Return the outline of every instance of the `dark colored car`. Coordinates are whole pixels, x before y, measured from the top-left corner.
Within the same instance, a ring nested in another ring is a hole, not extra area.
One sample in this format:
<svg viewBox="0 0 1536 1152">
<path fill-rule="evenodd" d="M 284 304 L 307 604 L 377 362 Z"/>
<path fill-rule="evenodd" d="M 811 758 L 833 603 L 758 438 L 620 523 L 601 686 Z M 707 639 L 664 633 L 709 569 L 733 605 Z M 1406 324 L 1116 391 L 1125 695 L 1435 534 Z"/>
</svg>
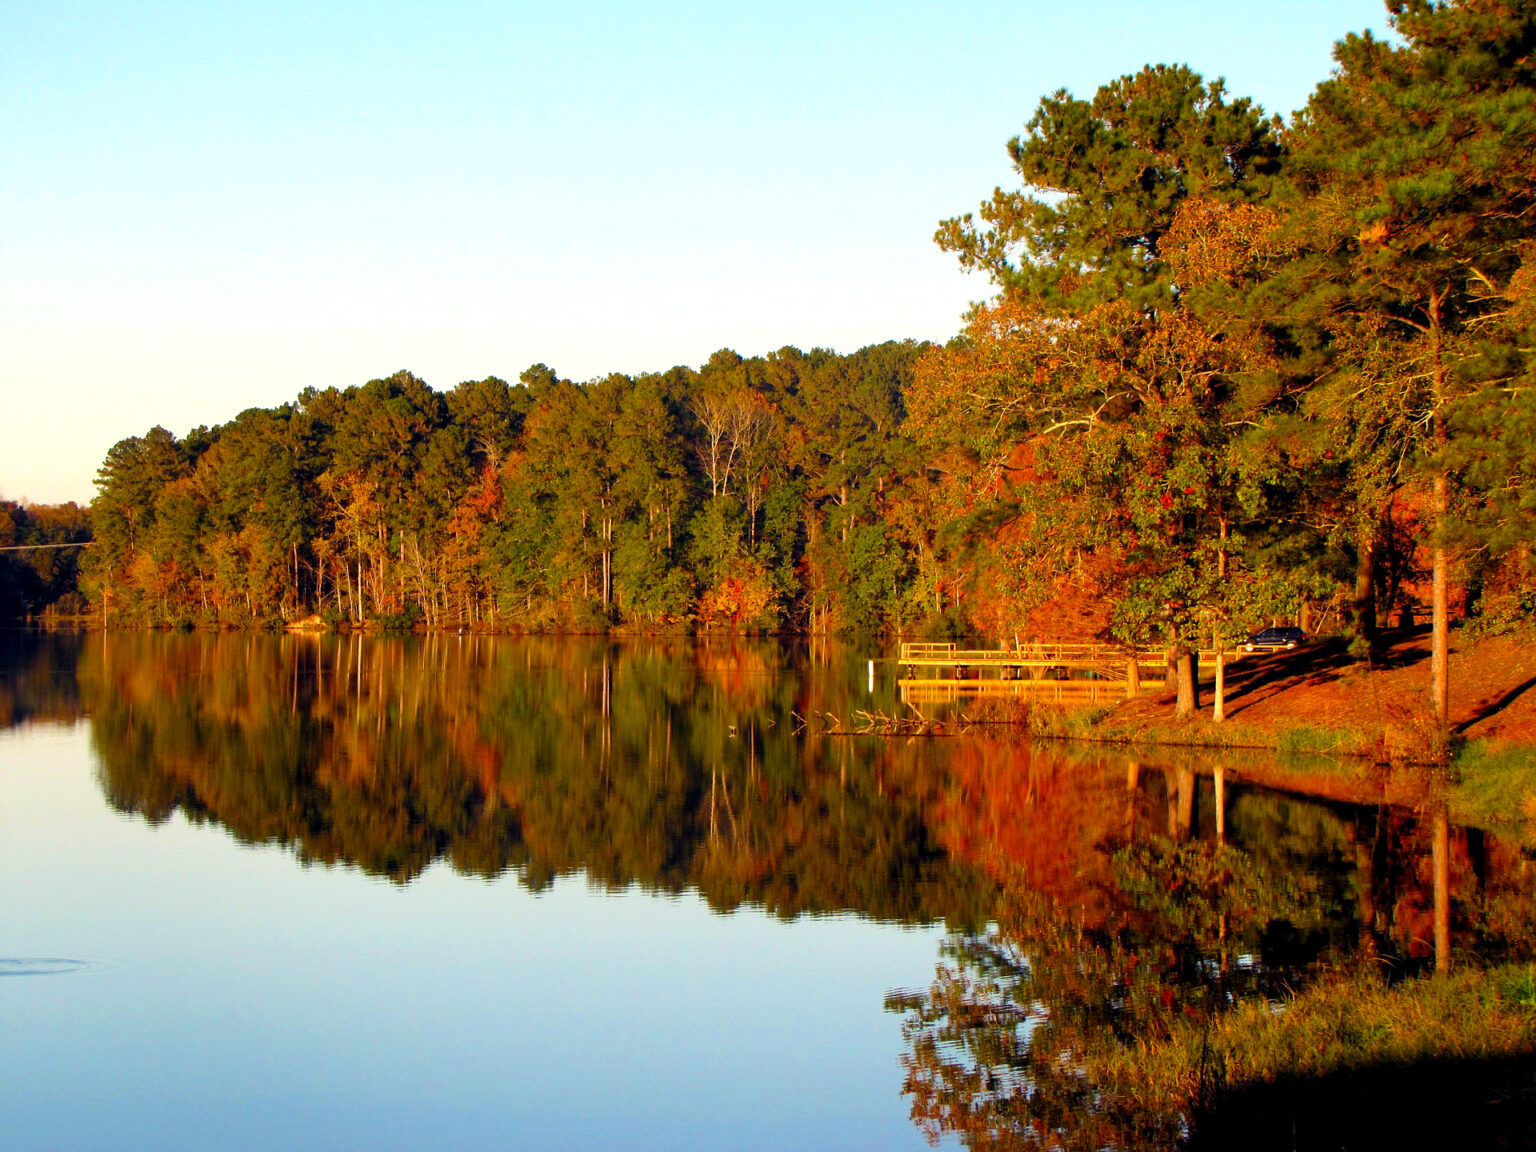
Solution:
<svg viewBox="0 0 1536 1152">
<path fill-rule="evenodd" d="M 1292 649 L 1307 642 L 1307 636 L 1302 629 L 1295 627 L 1272 627 L 1251 635 L 1241 646 L 1244 651 L 1251 652 L 1260 649 L 1272 649 L 1277 648 Z"/>
</svg>

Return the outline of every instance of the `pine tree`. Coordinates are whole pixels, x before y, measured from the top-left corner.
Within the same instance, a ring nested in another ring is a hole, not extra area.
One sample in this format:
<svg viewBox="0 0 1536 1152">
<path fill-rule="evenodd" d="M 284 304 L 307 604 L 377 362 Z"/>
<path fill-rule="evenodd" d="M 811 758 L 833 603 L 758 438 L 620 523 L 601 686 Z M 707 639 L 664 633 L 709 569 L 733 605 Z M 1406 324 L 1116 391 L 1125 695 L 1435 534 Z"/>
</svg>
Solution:
<svg viewBox="0 0 1536 1152">
<path fill-rule="evenodd" d="M 1291 215 L 1301 255 L 1285 273 L 1291 319 L 1298 331 L 1310 325 L 1327 334 L 1326 362 L 1315 363 L 1313 387 L 1355 405 L 1356 460 L 1383 485 L 1402 481 L 1417 468 L 1431 487 L 1433 581 L 1432 710 L 1442 729 L 1449 715 L 1447 415 L 1454 402 L 1473 388 L 1479 367 L 1481 330 L 1498 311 L 1536 217 L 1536 61 L 1536 7 L 1527 0 L 1395 0 L 1389 7 L 1401 45 L 1353 34 L 1335 46 L 1336 73 L 1317 88 L 1289 141 L 1297 197 Z"/>
</svg>

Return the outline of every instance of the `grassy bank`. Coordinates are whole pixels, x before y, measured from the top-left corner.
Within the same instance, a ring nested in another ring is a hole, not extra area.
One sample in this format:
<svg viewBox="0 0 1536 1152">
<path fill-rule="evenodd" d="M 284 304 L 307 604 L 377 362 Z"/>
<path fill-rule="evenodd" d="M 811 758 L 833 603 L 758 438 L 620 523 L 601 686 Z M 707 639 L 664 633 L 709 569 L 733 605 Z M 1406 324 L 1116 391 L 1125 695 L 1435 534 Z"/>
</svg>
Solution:
<svg viewBox="0 0 1536 1152">
<path fill-rule="evenodd" d="M 1518 1143 L 1536 1100 L 1536 967 L 1523 964 L 1416 977 L 1392 983 L 1371 972 L 1330 975 L 1284 1002 L 1249 1001 L 1213 1019 L 1180 1019 L 1166 1037 L 1112 1049 L 1093 1078 L 1112 1094 L 1167 1117 L 1183 1117 L 1192 1122 L 1191 1148 L 1333 1148 L 1414 1146 L 1448 1114 L 1458 1123 L 1481 1128 L 1471 1145 Z"/>
<path fill-rule="evenodd" d="M 1036 738 L 1078 740 L 1132 746 L 1163 746 L 1220 749 L 1266 749 L 1288 754 L 1346 756 L 1376 759 L 1382 748 L 1380 735 L 1350 727 L 1301 722 L 1289 726 L 1259 725 L 1230 720 L 1217 725 L 1206 714 L 1185 720 L 1172 719 L 1146 707 L 1144 700 L 1095 707 L 1073 708 L 1007 698 L 985 698 L 962 709 L 963 717 L 976 723 L 1013 725 L 1024 729 Z"/>
</svg>

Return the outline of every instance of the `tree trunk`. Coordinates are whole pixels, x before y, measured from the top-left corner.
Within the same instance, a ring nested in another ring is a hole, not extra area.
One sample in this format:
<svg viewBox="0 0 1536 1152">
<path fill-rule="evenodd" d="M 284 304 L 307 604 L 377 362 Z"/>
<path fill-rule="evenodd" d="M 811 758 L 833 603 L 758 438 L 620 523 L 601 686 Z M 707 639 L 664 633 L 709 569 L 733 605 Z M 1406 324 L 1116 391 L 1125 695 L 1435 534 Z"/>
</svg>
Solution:
<svg viewBox="0 0 1536 1152">
<path fill-rule="evenodd" d="M 1213 722 L 1220 723 L 1224 721 L 1225 715 L 1225 706 L 1224 695 L 1225 691 L 1224 674 L 1224 648 L 1223 639 L 1219 632 L 1214 637 L 1215 672 L 1214 687 Z"/>
<path fill-rule="evenodd" d="M 1432 712 L 1443 741 L 1449 725 L 1449 650 L 1448 627 L 1448 559 L 1446 546 L 1437 539 L 1432 550 L 1432 628 L 1431 681 Z M 1443 520 L 1446 508 L 1447 479 L 1442 471 L 1434 476 L 1433 487 L 1437 522 Z"/>
<path fill-rule="evenodd" d="M 1448 506 L 1448 478 L 1443 465 L 1438 465 L 1433 478 L 1432 615 L 1431 683 L 1432 710 L 1442 748 L 1448 736 L 1449 712 L 1448 563 L 1448 557 L 1444 539 Z M 1434 375 L 1435 407 L 1431 429 L 1433 449 L 1437 457 L 1442 454 L 1446 443 L 1446 428 L 1440 408 L 1446 398 L 1446 370 L 1442 356 L 1440 319 L 1443 296 L 1432 297 L 1429 312 L 1434 339 L 1435 365 Z"/>
<path fill-rule="evenodd" d="M 1375 590 L 1375 572 L 1378 543 L 1378 522 L 1374 519 L 1361 530 L 1357 545 L 1357 557 L 1356 576 L 1352 602 L 1352 629 L 1355 635 L 1369 642 L 1374 642 L 1376 633 Z"/>
<path fill-rule="evenodd" d="M 1176 717 L 1181 719 L 1193 716 L 1199 708 L 1198 681 L 1198 655 L 1185 644 L 1180 644 L 1173 651 L 1173 668 L 1177 692 L 1176 709 Z"/>
</svg>

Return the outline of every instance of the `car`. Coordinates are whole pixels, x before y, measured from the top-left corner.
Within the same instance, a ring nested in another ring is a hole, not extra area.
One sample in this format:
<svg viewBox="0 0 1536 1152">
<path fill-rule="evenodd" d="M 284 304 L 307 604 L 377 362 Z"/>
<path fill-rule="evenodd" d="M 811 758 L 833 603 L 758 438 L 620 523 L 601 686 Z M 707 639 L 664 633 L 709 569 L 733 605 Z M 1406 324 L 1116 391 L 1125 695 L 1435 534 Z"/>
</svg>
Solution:
<svg viewBox="0 0 1536 1152">
<path fill-rule="evenodd" d="M 1308 637 L 1302 629 L 1295 627 L 1272 627 L 1253 634 L 1241 645 L 1242 650 L 1248 652 L 1264 649 L 1293 649 L 1307 642 Z"/>
</svg>

